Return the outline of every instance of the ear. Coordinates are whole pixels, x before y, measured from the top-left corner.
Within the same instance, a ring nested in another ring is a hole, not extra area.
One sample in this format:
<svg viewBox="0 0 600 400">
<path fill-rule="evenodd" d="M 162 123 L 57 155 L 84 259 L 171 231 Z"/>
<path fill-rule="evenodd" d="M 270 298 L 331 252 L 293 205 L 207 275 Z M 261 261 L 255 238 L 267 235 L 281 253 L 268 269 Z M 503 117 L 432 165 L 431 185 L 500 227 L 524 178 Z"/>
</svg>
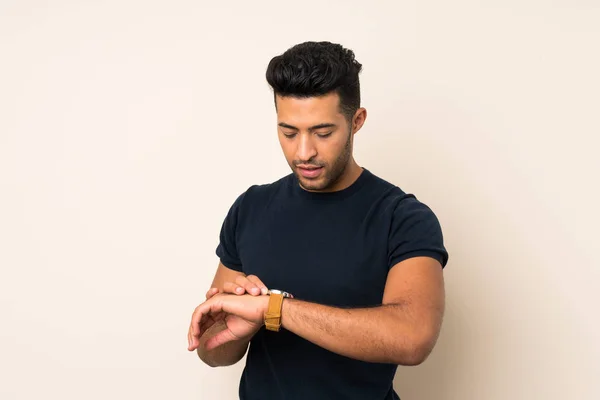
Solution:
<svg viewBox="0 0 600 400">
<path fill-rule="evenodd" d="M 367 110 L 364 108 L 359 108 L 355 113 L 352 119 L 352 133 L 354 134 L 358 132 L 364 124 L 366 120 L 367 114 Z"/>
</svg>

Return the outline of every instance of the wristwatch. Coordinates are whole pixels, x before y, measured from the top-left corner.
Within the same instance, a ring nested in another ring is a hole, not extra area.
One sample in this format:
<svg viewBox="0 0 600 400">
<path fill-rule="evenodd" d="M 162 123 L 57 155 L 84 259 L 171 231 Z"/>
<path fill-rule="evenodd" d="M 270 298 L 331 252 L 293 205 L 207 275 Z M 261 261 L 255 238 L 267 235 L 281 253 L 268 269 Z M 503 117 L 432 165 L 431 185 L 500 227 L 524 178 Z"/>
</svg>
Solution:
<svg viewBox="0 0 600 400">
<path fill-rule="evenodd" d="M 271 289 L 266 293 L 270 296 L 268 305 L 268 309 L 265 315 L 264 321 L 266 329 L 272 331 L 278 332 L 281 327 L 281 313 L 283 301 L 284 298 L 293 298 L 293 295 L 287 292 L 275 289 Z"/>
</svg>

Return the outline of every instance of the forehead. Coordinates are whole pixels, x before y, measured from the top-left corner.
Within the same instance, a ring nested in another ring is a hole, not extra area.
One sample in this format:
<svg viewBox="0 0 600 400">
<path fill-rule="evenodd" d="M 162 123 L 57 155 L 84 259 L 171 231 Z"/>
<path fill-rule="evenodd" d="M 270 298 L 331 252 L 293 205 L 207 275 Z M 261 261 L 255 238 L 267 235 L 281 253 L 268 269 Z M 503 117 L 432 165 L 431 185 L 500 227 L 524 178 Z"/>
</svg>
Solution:
<svg viewBox="0 0 600 400">
<path fill-rule="evenodd" d="M 339 96 L 335 93 L 330 93 L 324 96 L 304 98 L 276 96 L 277 114 L 278 122 L 284 122 L 299 127 L 327 122 L 333 122 L 344 118 L 339 109 Z"/>
</svg>

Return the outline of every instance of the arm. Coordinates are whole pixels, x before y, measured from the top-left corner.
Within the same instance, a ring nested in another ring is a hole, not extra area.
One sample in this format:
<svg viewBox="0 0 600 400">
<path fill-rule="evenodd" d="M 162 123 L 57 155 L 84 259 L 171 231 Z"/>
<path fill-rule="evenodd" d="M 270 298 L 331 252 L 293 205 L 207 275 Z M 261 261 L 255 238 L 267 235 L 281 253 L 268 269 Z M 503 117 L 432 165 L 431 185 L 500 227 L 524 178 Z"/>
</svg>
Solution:
<svg viewBox="0 0 600 400">
<path fill-rule="evenodd" d="M 441 265 L 436 260 L 426 257 L 416 257 L 398 263 L 390 270 L 386 284 L 382 305 L 372 308 L 344 309 L 315 304 L 293 299 L 284 299 L 282 311 L 282 326 L 288 330 L 319 346 L 339 354 L 352 358 L 370 362 L 392 363 L 402 365 L 418 365 L 426 359 L 432 350 L 438 338 L 444 310 L 444 285 Z"/>
<path fill-rule="evenodd" d="M 208 351 L 205 346 L 205 342 L 226 329 L 225 322 L 222 320 L 217 322 L 206 331 L 199 339 L 199 343 L 197 349 L 197 353 L 199 357 L 203 362 L 212 367 L 225 366 L 232 365 L 238 362 L 245 354 L 252 336 L 243 339 L 230 341 Z M 219 263 L 211 288 L 217 288 L 219 293 L 225 290 L 225 285 L 235 281 L 240 276 L 245 276 L 243 273 L 230 269 Z M 207 294 L 208 299 L 218 291 L 211 289 Z"/>
<path fill-rule="evenodd" d="M 289 299 L 283 300 L 282 315 L 282 324 L 284 328 L 323 348 L 348 357 L 369 362 L 391 363 L 401 365 L 418 365 L 428 357 L 438 338 L 445 306 L 442 268 L 439 262 L 430 257 L 415 257 L 396 264 L 389 272 L 381 306 L 366 308 L 344 309 Z M 213 316 L 223 313 L 236 316 L 241 320 L 260 326 L 264 325 L 264 316 L 268 308 L 269 298 L 264 296 L 220 294 L 198 306 L 193 313 L 190 330 L 192 336 L 201 336 L 214 325 Z M 231 320 L 227 320 L 227 329 L 213 336 L 204 346 L 208 349 L 213 349 L 245 334 L 245 330 Z"/>
<path fill-rule="evenodd" d="M 200 343 L 197 349 L 197 353 L 200 359 L 206 364 L 211 367 L 216 367 L 233 365 L 243 358 L 246 352 L 251 338 L 240 340 L 231 341 L 224 344 L 211 350 L 206 350 L 205 345 L 206 341 L 225 329 L 226 327 L 224 322 L 221 321 L 214 324 L 211 328 L 206 331 L 200 339 Z"/>
</svg>

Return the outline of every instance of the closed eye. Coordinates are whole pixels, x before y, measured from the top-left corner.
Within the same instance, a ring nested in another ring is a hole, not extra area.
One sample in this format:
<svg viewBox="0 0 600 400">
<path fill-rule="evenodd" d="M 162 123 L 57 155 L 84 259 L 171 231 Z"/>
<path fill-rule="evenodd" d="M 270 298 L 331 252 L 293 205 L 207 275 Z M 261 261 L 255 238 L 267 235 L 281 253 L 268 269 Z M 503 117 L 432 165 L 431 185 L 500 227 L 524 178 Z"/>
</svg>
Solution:
<svg viewBox="0 0 600 400">
<path fill-rule="evenodd" d="M 318 136 L 321 138 L 325 138 L 330 136 L 333 132 L 330 132 L 326 133 L 317 133 L 317 137 Z"/>
</svg>

